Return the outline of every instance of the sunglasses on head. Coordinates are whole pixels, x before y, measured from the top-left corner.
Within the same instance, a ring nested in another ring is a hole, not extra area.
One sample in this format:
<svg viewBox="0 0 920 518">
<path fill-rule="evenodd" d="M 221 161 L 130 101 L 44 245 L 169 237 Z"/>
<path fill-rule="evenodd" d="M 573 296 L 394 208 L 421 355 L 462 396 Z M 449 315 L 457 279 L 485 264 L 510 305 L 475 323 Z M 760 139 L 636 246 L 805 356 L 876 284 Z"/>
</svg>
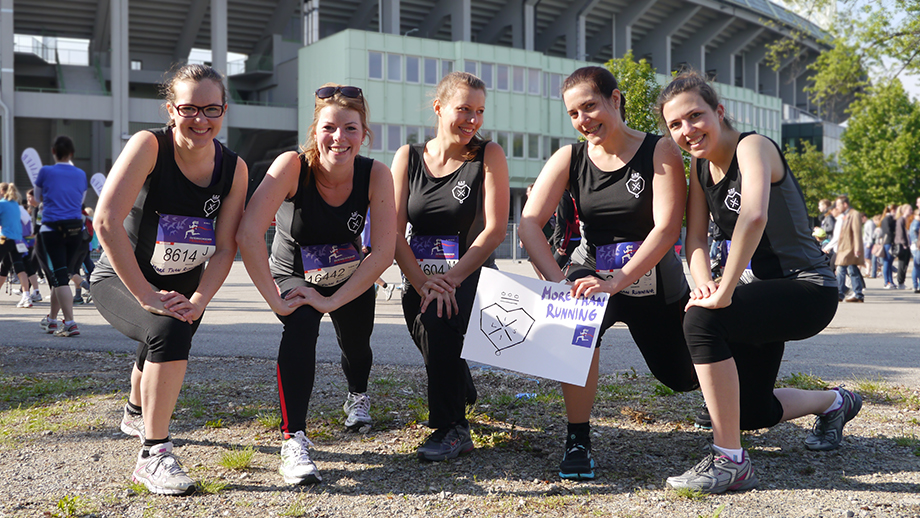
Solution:
<svg viewBox="0 0 920 518">
<path fill-rule="evenodd" d="M 332 97 L 337 93 L 341 93 L 344 97 L 351 98 L 358 98 L 362 97 L 362 91 L 360 88 L 352 86 L 329 86 L 325 87 L 322 87 L 316 90 L 315 94 L 318 99 L 326 99 Z"/>
</svg>

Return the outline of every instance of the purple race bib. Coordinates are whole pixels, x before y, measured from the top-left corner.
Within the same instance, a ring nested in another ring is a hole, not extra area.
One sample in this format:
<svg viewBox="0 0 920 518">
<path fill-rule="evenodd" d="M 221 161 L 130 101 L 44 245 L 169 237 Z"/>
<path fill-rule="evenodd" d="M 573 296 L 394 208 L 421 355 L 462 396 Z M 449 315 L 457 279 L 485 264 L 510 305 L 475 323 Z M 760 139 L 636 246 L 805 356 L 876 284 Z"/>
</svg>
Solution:
<svg viewBox="0 0 920 518">
<path fill-rule="evenodd" d="M 305 280 L 309 283 L 323 287 L 329 287 L 338 285 L 346 281 L 351 276 L 361 263 L 361 255 L 352 243 L 337 245 L 317 245 L 301 246 L 301 253 Z"/>
<path fill-rule="evenodd" d="M 455 236 L 420 236 L 414 235 L 411 240 L 410 246 L 419 266 L 426 276 L 447 273 L 459 260 L 459 238 Z"/>
<path fill-rule="evenodd" d="M 214 229 L 214 219 L 173 215 L 159 215 L 156 243 L 150 262 L 156 272 L 162 275 L 174 275 L 188 272 L 207 261 L 216 250 L 216 237 Z"/>
<path fill-rule="evenodd" d="M 641 242 L 623 242 L 596 247 L 596 272 L 604 278 L 609 279 L 625 266 L 642 244 Z M 657 294 L 657 285 L 656 266 L 649 271 L 619 293 L 629 296 L 638 297 L 651 296 Z"/>
</svg>

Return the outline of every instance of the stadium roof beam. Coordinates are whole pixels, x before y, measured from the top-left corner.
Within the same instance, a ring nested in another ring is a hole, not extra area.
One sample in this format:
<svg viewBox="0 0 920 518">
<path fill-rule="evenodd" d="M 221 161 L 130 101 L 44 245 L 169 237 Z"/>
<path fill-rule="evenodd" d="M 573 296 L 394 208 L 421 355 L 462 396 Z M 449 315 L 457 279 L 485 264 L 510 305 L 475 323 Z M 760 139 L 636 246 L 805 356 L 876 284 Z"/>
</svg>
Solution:
<svg viewBox="0 0 920 518">
<path fill-rule="evenodd" d="M 566 56 L 571 59 L 585 59 L 585 19 L 601 0 L 584 0 L 579 9 L 568 9 L 558 22 L 549 26 L 535 38 L 535 51 L 546 52 L 555 42 L 559 36 L 565 36 L 566 46 Z"/>
<path fill-rule="evenodd" d="M 400 29 L 401 9 L 400 0 L 379 0 L 379 8 L 380 32 L 388 34 L 400 34 Z"/>
<path fill-rule="evenodd" d="M 419 27 L 421 35 L 425 37 L 434 37 L 442 25 L 445 18 L 451 17 L 451 41 L 471 41 L 471 0 L 439 0 L 432 10 L 423 20 Z"/>
<path fill-rule="evenodd" d="M 501 36 L 506 28 L 510 26 L 512 31 L 512 46 L 516 48 L 525 48 L 523 31 L 524 33 L 525 15 L 524 4 L 522 0 L 510 0 L 504 4 L 500 11 L 493 17 L 489 23 L 477 32 L 476 37 L 477 43 L 490 44 L 494 45 Z"/>
<path fill-rule="evenodd" d="M 657 68 L 659 73 L 667 75 L 672 67 L 672 38 L 675 33 L 695 16 L 702 8 L 698 6 L 690 5 L 671 13 L 668 18 L 647 35 L 634 46 L 635 54 L 637 59 L 648 54 L 651 55 L 651 65 Z"/>
<path fill-rule="evenodd" d="M 736 73 L 734 56 L 738 54 L 760 36 L 765 31 L 765 27 L 751 27 L 750 29 L 746 28 L 741 30 L 727 40 L 723 42 L 714 49 L 707 60 L 707 68 L 717 70 L 717 76 L 716 80 L 725 84 L 735 84 Z"/>
<path fill-rule="evenodd" d="M 779 40 L 779 38 L 766 41 L 761 45 L 748 52 L 744 53 L 744 63 L 743 86 L 759 93 L 760 75 L 759 70 L 762 62 L 769 51 L 769 47 Z"/>
<path fill-rule="evenodd" d="M 265 54 L 272 40 L 272 36 L 276 34 L 281 34 L 291 17 L 291 14 L 297 7 L 299 0 L 279 0 L 271 17 L 264 29 L 259 40 L 254 46 L 250 54 L 258 55 Z"/>
<path fill-rule="evenodd" d="M 109 11 L 110 0 L 98 0 L 92 38 L 90 50 L 93 53 L 105 52 L 109 47 L 109 24 L 107 24 Z"/>
<path fill-rule="evenodd" d="M 182 30 L 174 48 L 173 56 L 173 60 L 178 63 L 183 63 L 187 61 L 195 40 L 202 25 L 208 6 L 208 0 L 192 0 L 189 10 L 186 15 Z"/>
<path fill-rule="evenodd" d="M 380 2 L 377 0 L 362 0 L 355 12 L 353 16 L 349 19 L 348 28 L 352 29 L 367 30 L 368 27 L 373 18 L 374 12 L 374 7 L 378 7 L 378 13 Z M 378 19 L 382 20 L 384 16 L 380 15 Z"/>
<path fill-rule="evenodd" d="M 707 26 L 700 29 L 696 34 L 684 41 L 682 45 L 674 52 L 672 53 L 674 60 L 677 64 L 686 63 L 700 72 L 705 72 L 706 62 L 706 46 L 735 22 L 736 18 L 732 16 L 717 19 Z"/>
<path fill-rule="evenodd" d="M 632 47 L 632 25 L 638 20 L 650 9 L 655 5 L 656 0 L 646 0 L 644 1 L 632 2 L 620 12 L 615 15 L 612 21 L 613 29 L 612 38 L 613 47 L 612 52 L 612 57 L 619 57 L 626 54 Z"/>
</svg>

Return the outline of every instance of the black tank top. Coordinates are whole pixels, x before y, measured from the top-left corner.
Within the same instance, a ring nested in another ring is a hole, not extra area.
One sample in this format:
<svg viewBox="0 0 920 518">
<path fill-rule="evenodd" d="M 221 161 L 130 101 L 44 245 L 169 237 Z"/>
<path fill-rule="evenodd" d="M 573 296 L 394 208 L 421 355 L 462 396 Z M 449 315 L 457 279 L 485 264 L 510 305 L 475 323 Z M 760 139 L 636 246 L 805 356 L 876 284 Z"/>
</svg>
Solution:
<svg viewBox="0 0 920 518">
<path fill-rule="evenodd" d="M 435 178 L 428 172 L 423 160 L 425 143 L 410 145 L 408 167 L 409 184 L 408 207 L 408 220 L 411 224 L 410 244 L 412 236 L 458 236 L 459 255 L 461 258 L 484 229 L 483 206 L 483 160 L 486 144 L 481 146 L 473 159 L 465 162 L 455 171 L 441 178 Z M 495 260 L 490 256 L 485 264 L 489 265 Z"/>
<path fill-rule="evenodd" d="M 161 224 L 161 215 L 182 216 L 192 218 L 214 219 L 219 215 L 221 202 L 231 191 L 238 156 L 215 139 L 215 164 L 211 185 L 202 188 L 185 177 L 175 161 L 172 127 L 149 130 L 157 138 L 158 150 L 156 165 L 146 179 L 124 224 L 129 238 L 134 248 L 136 260 L 147 281 L 159 289 L 179 292 L 188 297 L 197 289 L 204 266 L 200 264 L 192 270 L 172 275 L 158 273 L 151 262 L 157 243 L 158 231 Z M 93 281 L 116 275 L 104 252 L 92 276 Z"/>
<path fill-rule="evenodd" d="M 329 205 L 322 197 L 316 187 L 315 174 L 309 173 L 309 166 L 301 154 L 301 168 L 297 191 L 293 198 L 287 199 L 280 206 L 276 214 L 276 228 L 270 260 L 271 272 L 275 278 L 294 276 L 304 278 L 304 271 L 301 247 L 317 245 L 333 245 L 352 244 L 360 255 L 361 237 L 365 223 L 365 216 L 368 212 L 370 176 L 374 160 L 360 155 L 355 157 L 351 192 L 345 202 L 336 207 Z"/>
<path fill-rule="evenodd" d="M 835 286 L 836 280 L 830 267 L 828 256 L 821 251 L 811 233 L 807 211 L 803 194 L 778 145 L 771 140 L 782 160 L 785 174 L 781 180 L 771 184 L 766 227 L 750 262 L 754 276 L 759 280 L 789 278 L 809 281 L 822 286 Z M 722 231 L 726 239 L 730 239 L 739 215 L 742 202 L 741 193 L 742 179 L 739 169 L 736 149 L 731 163 L 724 176 L 717 184 L 713 184 L 708 160 L 697 159 L 697 171 L 700 184 L 703 188 L 712 218 Z M 739 143 L 743 139 L 755 133 L 747 132 L 739 135 Z"/>
<path fill-rule="evenodd" d="M 644 241 L 655 225 L 653 214 L 654 152 L 661 136 L 647 133 L 636 153 L 624 166 L 614 171 L 603 171 L 590 160 L 587 141 L 573 144 L 569 175 L 570 191 L 578 212 L 584 238 L 572 256 L 572 261 L 596 269 L 596 253 L 599 246 L 621 243 Z M 672 252 L 667 252 L 657 266 L 657 275 L 666 303 L 673 303 L 689 291 L 679 258 Z"/>
</svg>

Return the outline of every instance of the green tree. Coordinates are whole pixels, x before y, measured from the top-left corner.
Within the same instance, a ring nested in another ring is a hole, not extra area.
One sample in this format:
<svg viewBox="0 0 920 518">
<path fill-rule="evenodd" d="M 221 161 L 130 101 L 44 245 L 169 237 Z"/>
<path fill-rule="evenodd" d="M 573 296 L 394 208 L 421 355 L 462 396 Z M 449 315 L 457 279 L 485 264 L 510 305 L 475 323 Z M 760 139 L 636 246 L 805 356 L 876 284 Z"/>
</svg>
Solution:
<svg viewBox="0 0 920 518">
<path fill-rule="evenodd" d="M 886 203 L 902 203 L 914 200 L 920 193 L 920 105 L 909 98 L 899 80 L 895 79 L 885 83 L 870 87 L 849 107 L 850 118 L 842 138 L 843 148 L 840 155 L 843 172 L 840 178 L 839 187 L 849 195 L 853 206 L 869 214 L 880 213 Z"/>
<path fill-rule="evenodd" d="M 787 146 L 784 155 L 803 192 L 808 210 L 811 215 L 816 216 L 818 201 L 823 198 L 832 198 L 836 192 L 838 169 L 834 162 L 822 152 L 817 150 L 816 146 L 808 141 L 801 141 L 798 147 Z"/>
<path fill-rule="evenodd" d="M 655 110 L 655 104 L 662 88 L 657 79 L 655 70 L 644 58 L 636 62 L 631 49 L 623 57 L 610 60 L 605 65 L 613 74 L 617 80 L 620 92 L 625 100 L 626 120 L 629 127 L 641 131 L 653 133 L 660 133 L 657 114 Z"/>
</svg>

